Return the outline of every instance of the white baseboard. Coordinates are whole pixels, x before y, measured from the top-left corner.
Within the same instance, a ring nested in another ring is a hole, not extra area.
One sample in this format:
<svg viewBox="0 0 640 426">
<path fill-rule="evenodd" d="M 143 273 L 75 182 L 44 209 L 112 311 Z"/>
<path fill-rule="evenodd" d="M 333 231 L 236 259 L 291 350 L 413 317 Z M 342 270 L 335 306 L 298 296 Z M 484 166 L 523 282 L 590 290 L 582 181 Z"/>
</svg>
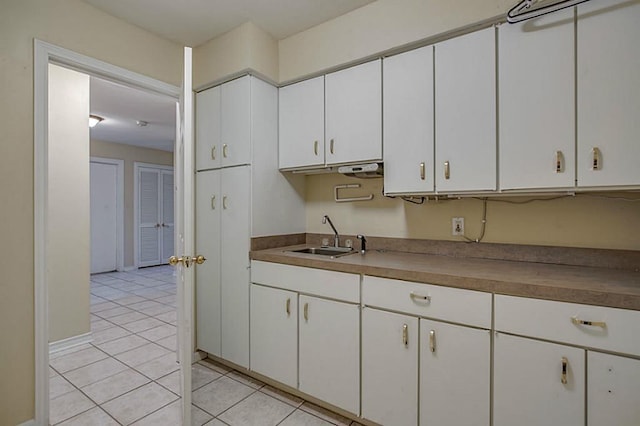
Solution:
<svg viewBox="0 0 640 426">
<path fill-rule="evenodd" d="M 64 339 L 54 342 L 49 342 L 49 355 L 75 347 L 81 345 L 89 343 L 92 341 L 92 332 L 87 333 L 83 334 Z"/>
<path fill-rule="evenodd" d="M 18 425 L 16 426 L 35 426 L 36 424 L 35 420 L 33 419 L 32 419 Z"/>
<path fill-rule="evenodd" d="M 193 354 L 192 359 L 192 363 L 196 363 L 206 358 L 207 358 L 208 354 L 206 352 L 198 350 L 196 350 Z"/>
</svg>

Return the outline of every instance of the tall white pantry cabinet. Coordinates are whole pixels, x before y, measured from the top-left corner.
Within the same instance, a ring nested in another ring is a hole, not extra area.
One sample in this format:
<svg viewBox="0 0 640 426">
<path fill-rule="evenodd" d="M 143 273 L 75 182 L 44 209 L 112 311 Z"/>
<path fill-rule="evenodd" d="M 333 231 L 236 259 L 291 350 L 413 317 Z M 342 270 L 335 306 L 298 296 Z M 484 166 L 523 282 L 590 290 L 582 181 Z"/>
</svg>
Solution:
<svg viewBox="0 0 640 426">
<path fill-rule="evenodd" d="M 247 75 L 196 94 L 196 253 L 204 255 L 207 261 L 196 269 L 196 348 L 243 367 L 249 368 L 249 298 L 250 264 L 249 255 L 252 237 L 304 232 L 304 198 L 301 185 L 291 177 L 285 178 L 278 170 L 278 95 L 277 88 L 255 77 Z"/>
</svg>

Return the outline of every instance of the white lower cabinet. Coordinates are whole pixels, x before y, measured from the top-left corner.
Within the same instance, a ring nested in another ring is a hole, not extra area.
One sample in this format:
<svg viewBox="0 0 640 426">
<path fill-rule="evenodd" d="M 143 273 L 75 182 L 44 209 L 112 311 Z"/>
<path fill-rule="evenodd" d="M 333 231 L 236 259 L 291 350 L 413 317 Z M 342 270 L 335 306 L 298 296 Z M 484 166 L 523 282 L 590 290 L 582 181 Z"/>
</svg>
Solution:
<svg viewBox="0 0 640 426">
<path fill-rule="evenodd" d="M 584 426 L 585 378 L 585 355 L 583 349 L 498 333 L 496 333 L 494 344 L 494 426 L 543 426 L 547 425 Z"/>
<path fill-rule="evenodd" d="M 635 426 L 640 424 L 640 360 L 596 352 L 588 351 L 587 364 L 588 383 L 587 388 L 587 426 Z"/>
<path fill-rule="evenodd" d="M 491 320 L 491 294 L 438 286 L 365 276 L 362 288 L 362 417 L 384 425 L 490 425 L 491 341 L 490 328 Z M 444 321 L 456 322 L 465 325 L 454 325 Z"/>
<path fill-rule="evenodd" d="M 298 344 L 297 333 L 298 326 L 297 315 L 298 294 L 294 292 L 251 284 L 251 318 L 250 322 L 251 342 L 251 369 L 291 387 L 297 387 L 297 348 Z"/>
<path fill-rule="evenodd" d="M 365 307 L 362 313 L 362 417 L 384 425 L 417 425 L 418 417 L 418 335 L 419 318 Z"/>
<path fill-rule="evenodd" d="M 257 261 L 253 261 L 251 269 L 251 326 L 250 341 L 252 370 L 271 378 L 356 415 L 360 414 L 360 309 L 358 304 L 360 275 Z"/>
<path fill-rule="evenodd" d="M 488 426 L 490 422 L 490 391 L 491 371 L 490 366 L 491 340 L 490 331 L 455 325 L 430 320 L 420 319 L 420 425 L 467 425 Z"/>
<path fill-rule="evenodd" d="M 360 376 L 359 371 L 360 355 L 359 306 L 301 295 L 299 301 L 299 390 L 312 395 L 355 414 L 359 414 L 359 392 Z"/>
</svg>

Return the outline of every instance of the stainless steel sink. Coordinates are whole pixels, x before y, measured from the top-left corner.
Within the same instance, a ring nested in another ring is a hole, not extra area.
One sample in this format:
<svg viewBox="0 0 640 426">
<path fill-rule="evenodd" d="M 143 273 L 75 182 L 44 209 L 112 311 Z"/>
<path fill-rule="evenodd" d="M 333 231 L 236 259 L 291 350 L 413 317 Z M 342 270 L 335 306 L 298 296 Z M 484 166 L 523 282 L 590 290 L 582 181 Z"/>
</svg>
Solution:
<svg viewBox="0 0 640 426">
<path fill-rule="evenodd" d="M 336 258 L 352 254 L 357 252 L 351 248 L 341 247 L 321 246 L 323 247 L 313 247 L 295 250 L 290 251 L 297 253 L 312 254 L 322 256 L 326 256 L 332 258 Z"/>
</svg>

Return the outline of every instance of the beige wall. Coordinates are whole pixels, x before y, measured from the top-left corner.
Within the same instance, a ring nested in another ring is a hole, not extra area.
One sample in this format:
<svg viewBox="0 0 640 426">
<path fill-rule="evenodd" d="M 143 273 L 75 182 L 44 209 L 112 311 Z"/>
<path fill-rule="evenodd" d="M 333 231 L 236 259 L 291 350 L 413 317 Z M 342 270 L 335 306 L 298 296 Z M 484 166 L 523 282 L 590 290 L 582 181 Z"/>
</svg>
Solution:
<svg viewBox="0 0 640 426">
<path fill-rule="evenodd" d="M 270 35 L 251 22 L 248 22 L 194 49 L 193 58 L 193 85 L 196 89 L 224 79 L 230 76 L 250 69 L 255 71 L 274 82 L 278 82 L 278 44 Z"/>
<path fill-rule="evenodd" d="M 140 162 L 163 165 L 173 166 L 173 153 L 165 151 L 107 142 L 95 140 L 92 140 L 90 150 L 92 157 L 99 157 L 124 160 L 124 267 L 134 266 L 134 257 L 133 253 L 134 241 L 134 162 Z"/>
<path fill-rule="evenodd" d="M 87 123 L 90 101 L 89 75 L 54 65 L 49 65 L 49 168 L 48 172 L 49 204 L 47 247 L 47 269 L 49 297 L 49 341 L 54 342 L 88 333 L 90 329 L 89 306 L 90 245 L 89 160 L 89 129 Z"/>
<path fill-rule="evenodd" d="M 477 199 L 466 199 L 442 201 L 428 201 L 421 206 L 382 196 L 382 179 L 361 180 L 337 175 L 307 176 L 307 231 L 315 233 L 331 233 L 330 227 L 321 223 L 322 216 L 328 213 L 340 233 L 349 235 L 360 234 L 375 236 L 461 241 L 463 239 L 451 235 L 451 217 L 465 217 L 465 232 L 469 238 L 476 238 L 480 235 L 483 203 Z M 640 250 L 640 193 L 600 194 L 580 195 L 549 201 L 537 201 L 524 204 L 510 204 L 503 201 L 520 202 L 531 199 L 522 197 L 494 198 L 487 205 L 487 221 L 484 242 Z M 344 183 L 361 183 L 363 188 L 346 190 L 343 196 L 354 196 L 374 194 L 374 200 L 366 202 L 334 203 L 333 185 Z M 600 197 L 630 198 L 636 201 L 626 201 Z"/>
<path fill-rule="evenodd" d="M 37 38 L 179 86 L 181 78 L 182 47 L 158 37 L 106 14 L 80 0 L 22 0 L 2 2 L 0 17 L 0 111 L 2 133 L 0 131 L 0 181 L 5 183 L 0 188 L 0 198 L 5 201 L 0 209 L 0 233 L 3 243 L 0 248 L 0 342 L 0 424 L 15 425 L 34 417 L 34 341 L 33 210 L 33 38 Z"/>
<path fill-rule="evenodd" d="M 330 68 L 361 59 L 391 49 L 504 14 L 514 4 L 513 0 L 380 0 L 303 32 L 279 41 L 279 77 L 281 82 L 292 80 Z"/>
</svg>

